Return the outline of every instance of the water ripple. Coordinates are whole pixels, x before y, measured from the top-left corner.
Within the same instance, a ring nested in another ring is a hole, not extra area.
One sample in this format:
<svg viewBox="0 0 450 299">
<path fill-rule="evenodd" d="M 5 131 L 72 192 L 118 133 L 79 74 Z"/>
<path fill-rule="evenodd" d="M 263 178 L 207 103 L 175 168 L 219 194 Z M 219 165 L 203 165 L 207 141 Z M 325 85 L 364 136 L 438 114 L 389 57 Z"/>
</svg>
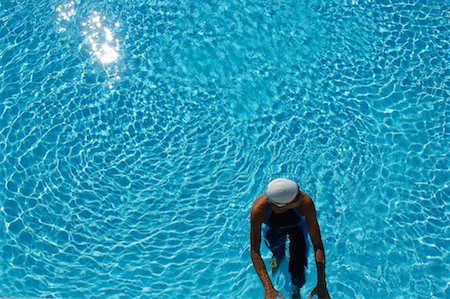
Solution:
<svg viewBox="0 0 450 299">
<path fill-rule="evenodd" d="M 447 297 L 448 249 L 448 139 L 447 12 L 442 1 L 431 4 L 414 1 L 399 3 L 370 1 L 266 3 L 255 1 L 199 4 L 184 2 L 132 3 L 116 2 L 82 3 L 78 1 L 44 3 L 32 1 L 22 5 L 7 2 L 0 16 L 0 41 L 6 46 L 0 50 L 0 91 L 4 98 L 0 105 L 0 233 L 0 293 L 5 296 L 89 298 L 124 297 L 261 298 L 263 291 L 249 259 L 249 208 L 269 180 L 277 176 L 293 177 L 315 199 L 327 255 L 327 274 L 330 291 L 335 297 Z M 283 293 L 289 293 L 289 277 L 280 274 L 273 280 Z M 310 265 L 303 296 L 314 287 L 314 267 Z M 263 258 L 271 257 L 266 247 L 262 249 Z"/>
</svg>

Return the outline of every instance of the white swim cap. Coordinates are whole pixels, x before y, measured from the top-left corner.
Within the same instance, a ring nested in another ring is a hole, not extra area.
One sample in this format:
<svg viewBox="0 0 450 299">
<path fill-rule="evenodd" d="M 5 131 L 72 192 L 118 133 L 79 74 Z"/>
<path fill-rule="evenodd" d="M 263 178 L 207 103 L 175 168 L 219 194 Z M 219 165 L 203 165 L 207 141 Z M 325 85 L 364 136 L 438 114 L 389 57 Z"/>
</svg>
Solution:
<svg viewBox="0 0 450 299">
<path fill-rule="evenodd" d="M 266 189 L 266 195 L 272 202 L 276 204 L 283 205 L 288 203 L 295 199 L 299 191 L 299 186 L 293 181 L 288 179 L 282 178 L 273 179 L 269 184 Z"/>
</svg>

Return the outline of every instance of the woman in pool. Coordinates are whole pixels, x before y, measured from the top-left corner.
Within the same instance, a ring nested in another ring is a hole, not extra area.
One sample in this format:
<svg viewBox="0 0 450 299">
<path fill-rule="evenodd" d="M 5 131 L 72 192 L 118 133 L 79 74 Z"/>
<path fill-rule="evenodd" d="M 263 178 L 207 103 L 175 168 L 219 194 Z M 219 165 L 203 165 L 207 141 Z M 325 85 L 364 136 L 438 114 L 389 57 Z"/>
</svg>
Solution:
<svg viewBox="0 0 450 299">
<path fill-rule="evenodd" d="M 285 257 L 285 243 L 288 236 L 290 240 L 290 251 L 289 270 L 292 280 L 292 298 L 300 298 L 300 289 L 305 283 L 305 268 L 307 264 L 306 239 L 301 224 L 302 217 L 306 216 L 306 222 L 314 248 L 318 277 L 318 284 L 309 297 L 316 295 L 320 298 L 329 298 L 325 277 L 325 255 L 313 201 L 309 196 L 302 192 L 296 183 L 287 179 L 279 178 L 270 182 L 264 195 L 262 195 L 254 202 L 251 213 L 251 228 L 250 237 L 252 262 L 260 278 L 265 290 L 265 298 L 285 297 L 274 288 L 260 254 L 262 224 L 265 224 L 265 236 L 266 243 L 273 254 L 274 258 L 270 265 L 274 274 Z"/>
</svg>

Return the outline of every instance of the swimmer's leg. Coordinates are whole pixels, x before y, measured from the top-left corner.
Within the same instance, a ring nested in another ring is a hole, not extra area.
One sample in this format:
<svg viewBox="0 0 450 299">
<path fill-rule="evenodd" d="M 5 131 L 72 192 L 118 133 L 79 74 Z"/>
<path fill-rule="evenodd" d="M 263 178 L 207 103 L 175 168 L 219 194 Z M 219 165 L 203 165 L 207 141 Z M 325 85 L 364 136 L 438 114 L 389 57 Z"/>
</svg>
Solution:
<svg viewBox="0 0 450 299">
<path fill-rule="evenodd" d="M 266 244 L 271 251 L 274 257 L 270 264 L 272 270 L 272 274 L 275 274 L 284 258 L 285 258 L 285 251 L 286 245 L 287 233 L 280 230 L 270 229 L 270 228 L 266 231 L 265 236 Z"/>
<path fill-rule="evenodd" d="M 289 272 L 290 272 L 293 286 L 293 298 L 300 298 L 294 297 L 294 293 L 298 293 L 296 296 L 300 296 L 299 295 L 300 288 L 301 289 L 305 283 L 305 269 L 307 266 L 307 255 L 305 238 L 301 226 L 291 229 L 289 233 L 290 245 L 289 251 L 290 249 Z"/>
</svg>

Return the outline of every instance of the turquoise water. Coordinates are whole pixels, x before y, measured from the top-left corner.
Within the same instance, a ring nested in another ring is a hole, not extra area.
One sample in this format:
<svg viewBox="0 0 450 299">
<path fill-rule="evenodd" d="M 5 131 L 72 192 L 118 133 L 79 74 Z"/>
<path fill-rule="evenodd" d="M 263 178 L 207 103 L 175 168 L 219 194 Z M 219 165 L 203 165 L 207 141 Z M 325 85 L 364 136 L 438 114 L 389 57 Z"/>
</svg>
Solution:
<svg viewBox="0 0 450 299">
<path fill-rule="evenodd" d="M 450 298 L 449 109 L 449 1 L 150 1 L 0 1 L 0 297 L 113 298 L 263 298 L 263 289 L 249 258 L 249 213 L 253 200 L 262 193 L 269 180 L 281 176 L 293 178 L 315 200 L 327 258 L 327 282 L 333 298 Z M 286 270 L 273 278 L 276 287 L 286 295 L 290 291 Z M 303 296 L 315 287 L 315 267 L 311 258 Z M 262 253 L 266 260 L 271 256 L 265 247 Z"/>
</svg>

